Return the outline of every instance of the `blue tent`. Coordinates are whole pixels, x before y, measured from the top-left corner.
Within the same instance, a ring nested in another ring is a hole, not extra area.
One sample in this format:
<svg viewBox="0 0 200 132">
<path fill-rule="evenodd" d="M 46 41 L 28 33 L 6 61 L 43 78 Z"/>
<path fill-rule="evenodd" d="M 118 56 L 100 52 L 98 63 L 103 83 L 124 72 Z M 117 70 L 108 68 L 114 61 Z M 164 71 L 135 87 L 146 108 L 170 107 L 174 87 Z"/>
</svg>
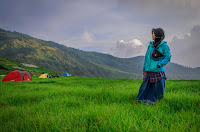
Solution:
<svg viewBox="0 0 200 132">
<path fill-rule="evenodd" d="M 71 76 L 66 72 L 61 75 L 62 76 Z"/>
</svg>

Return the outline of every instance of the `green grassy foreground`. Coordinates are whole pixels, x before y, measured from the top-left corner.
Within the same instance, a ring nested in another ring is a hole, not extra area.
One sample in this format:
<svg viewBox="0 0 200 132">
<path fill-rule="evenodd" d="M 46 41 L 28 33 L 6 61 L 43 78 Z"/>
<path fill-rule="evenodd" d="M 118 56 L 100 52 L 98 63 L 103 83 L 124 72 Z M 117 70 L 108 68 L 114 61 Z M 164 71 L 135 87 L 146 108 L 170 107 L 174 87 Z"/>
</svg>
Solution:
<svg viewBox="0 0 200 132">
<path fill-rule="evenodd" d="M 167 80 L 165 98 L 153 106 L 145 104 L 136 104 L 135 102 L 138 91 L 143 80 L 119 79 L 111 79 L 71 77 L 67 77 L 48 79 L 41 79 L 34 77 L 32 82 L 0 82 L 0 131 L 79 131 L 141 131 L 193 131 L 191 132 L 200 131 L 200 81 L 175 81 Z"/>
</svg>

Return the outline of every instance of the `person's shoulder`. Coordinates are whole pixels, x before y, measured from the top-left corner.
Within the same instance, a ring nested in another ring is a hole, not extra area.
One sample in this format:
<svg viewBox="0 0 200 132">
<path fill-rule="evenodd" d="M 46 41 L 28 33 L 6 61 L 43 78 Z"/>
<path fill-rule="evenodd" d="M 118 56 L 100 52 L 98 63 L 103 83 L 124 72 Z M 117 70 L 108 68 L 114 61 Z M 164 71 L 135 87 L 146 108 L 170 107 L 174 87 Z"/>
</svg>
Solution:
<svg viewBox="0 0 200 132">
<path fill-rule="evenodd" d="M 153 45 L 153 42 L 155 41 L 148 41 L 150 42 L 148 43 Z"/>
<path fill-rule="evenodd" d="M 167 41 L 161 41 L 161 44 L 167 44 Z"/>
<path fill-rule="evenodd" d="M 169 46 L 166 41 L 162 41 L 162 47 L 168 49 L 169 49 Z"/>
<path fill-rule="evenodd" d="M 149 41 L 149 45 L 147 46 L 153 46 L 153 41 Z"/>
<path fill-rule="evenodd" d="M 166 46 L 168 46 L 167 41 L 161 41 L 161 45 Z"/>
</svg>

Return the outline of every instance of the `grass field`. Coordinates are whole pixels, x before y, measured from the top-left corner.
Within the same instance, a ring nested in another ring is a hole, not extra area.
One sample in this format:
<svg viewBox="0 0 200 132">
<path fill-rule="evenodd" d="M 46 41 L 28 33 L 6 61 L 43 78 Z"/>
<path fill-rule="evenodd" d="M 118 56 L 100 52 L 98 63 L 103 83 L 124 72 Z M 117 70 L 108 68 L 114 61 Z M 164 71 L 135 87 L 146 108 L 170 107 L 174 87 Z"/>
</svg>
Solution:
<svg viewBox="0 0 200 132">
<path fill-rule="evenodd" d="M 62 131 L 115 131 L 131 131 L 129 132 L 138 131 L 163 131 L 192 131 L 190 132 L 200 131 L 200 81 L 179 81 L 167 80 L 166 87 L 165 97 L 155 105 L 141 104 L 136 104 L 135 102 L 139 88 L 143 80 L 121 79 L 109 79 L 93 78 L 71 77 L 67 77 L 48 79 L 41 79 L 34 77 L 32 82 L 0 82 L 0 131 Z"/>
</svg>

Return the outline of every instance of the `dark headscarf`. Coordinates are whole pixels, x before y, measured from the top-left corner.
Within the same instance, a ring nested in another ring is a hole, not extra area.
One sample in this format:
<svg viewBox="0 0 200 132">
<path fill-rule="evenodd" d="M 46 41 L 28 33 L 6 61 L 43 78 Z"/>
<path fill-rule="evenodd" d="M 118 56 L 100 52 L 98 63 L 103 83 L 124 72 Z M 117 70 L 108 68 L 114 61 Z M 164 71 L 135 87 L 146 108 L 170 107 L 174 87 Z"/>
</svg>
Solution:
<svg viewBox="0 0 200 132">
<path fill-rule="evenodd" d="M 155 37 L 156 35 L 154 42 L 153 43 L 154 47 L 157 47 L 160 43 L 165 37 L 165 36 L 164 32 L 162 28 L 158 28 L 156 29 L 152 29 L 152 35 L 154 31 Z"/>
</svg>

